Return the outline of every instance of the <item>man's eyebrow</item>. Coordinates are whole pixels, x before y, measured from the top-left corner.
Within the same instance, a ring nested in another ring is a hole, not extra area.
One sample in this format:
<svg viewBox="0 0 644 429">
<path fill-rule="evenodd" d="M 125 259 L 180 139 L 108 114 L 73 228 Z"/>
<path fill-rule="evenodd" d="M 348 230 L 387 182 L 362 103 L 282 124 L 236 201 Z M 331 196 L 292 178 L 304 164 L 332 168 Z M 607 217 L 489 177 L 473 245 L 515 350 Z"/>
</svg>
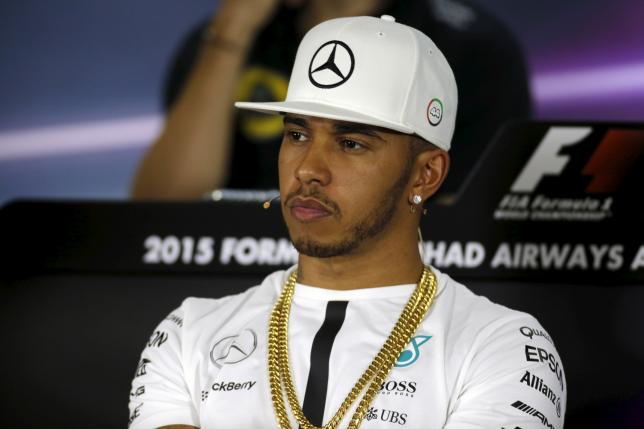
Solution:
<svg viewBox="0 0 644 429">
<path fill-rule="evenodd" d="M 363 124 L 346 122 L 341 122 L 333 125 L 333 131 L 337 134 L 360 134 L 376 138 L 383 141 L 386 141 L 378 132 L 377 126 L 375 127 Z M 283 125 L 290 124 L 304 128 L 309 130 L 310 126 L 309 121 L 304 117 L 289 115 L 285 115 L 283 118 Z"/>
<path fill-rule="evenodd" d="M 366 125 L 354 123 L 342 123 L 334 125 L 334 132 L 341 134 L 361 134 L 377 138 L 381 140 L 384 140 L 374 127 Z"/>
<path fill-rule="evenodd" d="M 294 116 L 284 116 L 283 122 L 286 126 L 286 124 L 291 124 L 305 128 L 309 128 L 307 120 L 303 118 Z"/>
</svg>

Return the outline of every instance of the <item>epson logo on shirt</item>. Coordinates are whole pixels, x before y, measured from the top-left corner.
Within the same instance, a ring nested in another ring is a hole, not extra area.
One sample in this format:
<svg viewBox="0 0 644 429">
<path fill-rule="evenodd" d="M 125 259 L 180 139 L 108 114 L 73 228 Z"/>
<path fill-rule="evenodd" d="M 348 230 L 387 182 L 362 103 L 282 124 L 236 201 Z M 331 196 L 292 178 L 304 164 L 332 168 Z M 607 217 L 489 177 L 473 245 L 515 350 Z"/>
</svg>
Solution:
<svg viewBox="0 0 644 429">
<path fill-rule="evenodd" d="M 547 362 L 551 372 L 555 374 L 560 384 L 562 392 L 565 391 L 563 375 L 563 369 L 561 365 L 554 355 L 554 354 L 543 348 L 525 345 L 525 353 L 526 361 L 535 362 Z"/>
<path fill-rule="evenodd" d="M 256 383 L 256 381 L 248 381 L 243 383 L 233 382 L 217 382 L 212 385 L 212 391 L 229 391 L 246 390 L 250 390 Z"/>
</svg>

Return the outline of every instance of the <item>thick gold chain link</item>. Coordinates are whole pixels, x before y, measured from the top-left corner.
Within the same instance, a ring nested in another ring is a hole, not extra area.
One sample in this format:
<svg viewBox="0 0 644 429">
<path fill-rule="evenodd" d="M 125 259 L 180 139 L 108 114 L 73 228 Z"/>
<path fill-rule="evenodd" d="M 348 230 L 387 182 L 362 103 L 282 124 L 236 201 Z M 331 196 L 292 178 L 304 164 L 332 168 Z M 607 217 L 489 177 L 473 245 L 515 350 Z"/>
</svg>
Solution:
<svg viewBox="0 0 644 429">
<path fill-rule="evenodd" d="M 291 373 L 288 349 L 288 328 L 290 311 L 297 278 L 297 269 L 290 275 L 277 302 L 272 311 L 269 323 L 268 356 L 268 370 L 272 402 L 279 429 L 291 429 L 289 418 L 284 399 L 284 392 L 297 423 L 304 429 L 336 429 L 349 409 L 366 387 L 366 391 L 359 403 L 348 425 L 348 429 L 357 429 L 366 415 L 368 408 L 378 391 L 381 384 L 389 374 L 400 354 L 404 350 L 424 318 L 433 300 L 436 290 L 436 278 L 428 267 L 424 267 L 420 280 L 386 341 L 371 363 L 358 380 L 333 417 L 322 428 L 311 424 L 304 414 L 298 400 Z"/>
</svg>

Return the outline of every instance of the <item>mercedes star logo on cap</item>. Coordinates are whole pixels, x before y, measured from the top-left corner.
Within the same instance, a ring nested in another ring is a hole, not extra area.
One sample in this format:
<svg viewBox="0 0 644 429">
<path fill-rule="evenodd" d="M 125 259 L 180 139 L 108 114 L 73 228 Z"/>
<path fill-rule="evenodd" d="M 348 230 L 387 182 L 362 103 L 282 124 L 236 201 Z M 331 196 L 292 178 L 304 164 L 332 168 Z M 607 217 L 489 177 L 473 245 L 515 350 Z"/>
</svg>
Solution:
<svg viewBox="0 0 644 429">
<path fill-rule="evenodd" d="M 336 40 L 332 40 L 319 47 L 313 56 L 309 66 L 309 78 L 312 84 L 320 88 L 331 88 L 339 86 L 348 80 L 352 73 L 354 68 L 354 55 L 348 45 L 341 41 Z"/>
</svg>

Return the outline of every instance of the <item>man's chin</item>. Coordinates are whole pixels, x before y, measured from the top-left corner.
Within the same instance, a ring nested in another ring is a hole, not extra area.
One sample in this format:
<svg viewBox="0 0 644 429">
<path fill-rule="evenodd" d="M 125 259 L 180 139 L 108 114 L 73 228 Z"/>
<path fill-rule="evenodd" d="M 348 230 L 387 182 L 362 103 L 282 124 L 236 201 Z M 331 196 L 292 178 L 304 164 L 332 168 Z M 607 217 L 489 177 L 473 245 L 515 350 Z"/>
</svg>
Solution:
<svg viewBox="0 0 644 429">
<path fill-rule="evenodd" d="M 350 241 L 331 243 L 327 243 L 309 239 L 298 239 L 293 240 L 293 244 L 299 254 L 311 257 L 320 258 L 327 258 L 346 255 L 352 252 L 357 246 L 357 242 Z"/>
</svg>

